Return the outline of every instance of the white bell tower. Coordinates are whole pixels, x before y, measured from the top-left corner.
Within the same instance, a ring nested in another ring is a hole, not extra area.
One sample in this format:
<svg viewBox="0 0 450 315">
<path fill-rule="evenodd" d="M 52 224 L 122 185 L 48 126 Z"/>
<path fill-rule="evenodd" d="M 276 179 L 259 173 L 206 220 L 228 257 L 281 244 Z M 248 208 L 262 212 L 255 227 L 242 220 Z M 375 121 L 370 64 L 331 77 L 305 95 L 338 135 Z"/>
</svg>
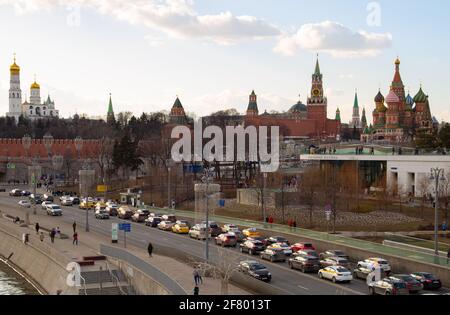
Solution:
<svg viewBox="0 0 450 315">
<path fill-rule="evenodd" d="M 14 54 L 14 62 L 10 68 L 10 78 L 9 101 L 9 111 L 7 114 L 8 117 L 14 117 L 18 122 L 18 119 L 22 113 L 21 104 L 22 106 L 22 94 L 20 86 L 20 67 L 16 63 L 16 58 Z"/>
</svg>

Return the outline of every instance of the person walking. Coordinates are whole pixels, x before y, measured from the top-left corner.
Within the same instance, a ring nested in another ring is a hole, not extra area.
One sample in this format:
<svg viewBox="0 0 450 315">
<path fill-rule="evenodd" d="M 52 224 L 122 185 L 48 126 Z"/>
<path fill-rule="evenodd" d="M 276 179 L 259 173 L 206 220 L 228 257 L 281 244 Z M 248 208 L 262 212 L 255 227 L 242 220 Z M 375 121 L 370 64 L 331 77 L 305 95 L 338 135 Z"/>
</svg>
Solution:
<svg viewBox="0 0 450 315">
<path fill-rule="evenodd" d="M 73 235 L 73 245 L 77 245 L 78 247 L 78 234 L 76 231 Z"/>
<path fill-rule="evenodd" d="M 56 235 L 59 236 L 57 237 L 61 239 L 61 231 L 59 227 L 57 227 L 56 230 Z"/>
<path fill-rule="evenodd" d="M 200 276 L 198 271 L 196 267 L 193 272 L 194 280 L 196 286 L 198 286 L 199 282 L 200 282 Z"/>
<path fill-rule="evenodd" d="M 35 226 L 36 234 L 39 235 L 40 226 L 39 223 L 36 223 Z"/>
<path fill-rule="evenodd" d="M 150 242 L 149 241 L 148 248 L 147 247 L 148 251 L 149 257 L 152 257 L 153 247 L 152 243 Z"/>
<path fill-rule="evenodd" d="M 73 233 L 76 233 L 76 228 L 77 226 L 76 221 L 74 221 L 72 226 L 73 228 Z"/>
<path fill-rule="evenodd" d="M 45 237 L 43 232 L 41 232 L 39 236 L 40 241 L 43 242 L 44 241 L 44 237 Z"/>
<path fill-rule="evenodd" d="M 294 229 L 297 228 L 297 224 L 295 220 L 294 220 L 292 224 Z"/>
<path fill-rule="evenodd" d="M 193 295 L 199 295 L 199 287 L 196 285 L 193 290 Z"/>
<path fill-rule="evenodd" d="M 54 243 L 54 241 L 56 233 L 55 229 L 53 228 L 50 233 L 51 242 Z"/>
</svg>

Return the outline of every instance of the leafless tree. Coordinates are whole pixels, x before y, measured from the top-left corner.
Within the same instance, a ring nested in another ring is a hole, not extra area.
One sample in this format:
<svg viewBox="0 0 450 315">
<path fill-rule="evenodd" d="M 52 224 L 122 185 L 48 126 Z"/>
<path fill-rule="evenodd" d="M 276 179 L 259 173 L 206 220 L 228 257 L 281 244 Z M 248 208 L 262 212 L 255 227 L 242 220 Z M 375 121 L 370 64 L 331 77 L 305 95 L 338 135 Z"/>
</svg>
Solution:
<svg viewBox="0 0 450 315">
<path fill-rule="evenodd" d="M 318 195 L 322 189 L 322 181 L 321 172 L 319 168 L 312 168 L 303 173 L 299 185 L 299 191 L 301 199 L 307 204 L 309 211 L 309 226 L 310 228 L 314 227 L 313 220 L 313 215 L 314 209 L 318 202 Z"/>
</svg>

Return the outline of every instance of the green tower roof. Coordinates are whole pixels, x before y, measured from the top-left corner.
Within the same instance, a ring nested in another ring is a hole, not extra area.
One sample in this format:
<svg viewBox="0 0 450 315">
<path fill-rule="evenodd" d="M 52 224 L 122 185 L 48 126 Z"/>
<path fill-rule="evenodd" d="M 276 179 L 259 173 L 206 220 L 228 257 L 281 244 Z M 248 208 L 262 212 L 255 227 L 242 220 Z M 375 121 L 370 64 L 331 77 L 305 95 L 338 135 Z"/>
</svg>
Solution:
<svg viewBox="0 0 450 315">
<path fill-rule="evenodd" d="M 114 113 L 113 109 L 112 98 L 111 93 L 110 96 L 108 109 L 108 113 Z"/>
<path fill-rule="evenodd" d="M 354 108 L 359 108 L 358 96 L 356 92 L 355 94 L 354 104 Z"/>
</svg>

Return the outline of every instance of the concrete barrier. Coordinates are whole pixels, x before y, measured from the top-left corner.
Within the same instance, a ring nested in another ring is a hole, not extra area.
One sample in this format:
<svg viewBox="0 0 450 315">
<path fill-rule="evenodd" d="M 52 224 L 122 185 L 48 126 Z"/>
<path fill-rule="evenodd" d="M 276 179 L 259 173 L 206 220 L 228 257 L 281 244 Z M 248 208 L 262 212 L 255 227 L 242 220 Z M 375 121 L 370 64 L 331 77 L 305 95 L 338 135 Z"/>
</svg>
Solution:
<svg viewBox="0 0 450 315">
<path fill-rule="evenodd" d="M 101 243 L 100 249 L 101 254 L 117 260 L 119 267 L 127 276 L 136 292 L 141 295 L 166 295 L 170 294 L 177 295 L 186 295 L 186 293 L 182 287 L 175 281 L 155 267 L 136 256 L 123 249 L 102 244 Z"/>
</svg>

